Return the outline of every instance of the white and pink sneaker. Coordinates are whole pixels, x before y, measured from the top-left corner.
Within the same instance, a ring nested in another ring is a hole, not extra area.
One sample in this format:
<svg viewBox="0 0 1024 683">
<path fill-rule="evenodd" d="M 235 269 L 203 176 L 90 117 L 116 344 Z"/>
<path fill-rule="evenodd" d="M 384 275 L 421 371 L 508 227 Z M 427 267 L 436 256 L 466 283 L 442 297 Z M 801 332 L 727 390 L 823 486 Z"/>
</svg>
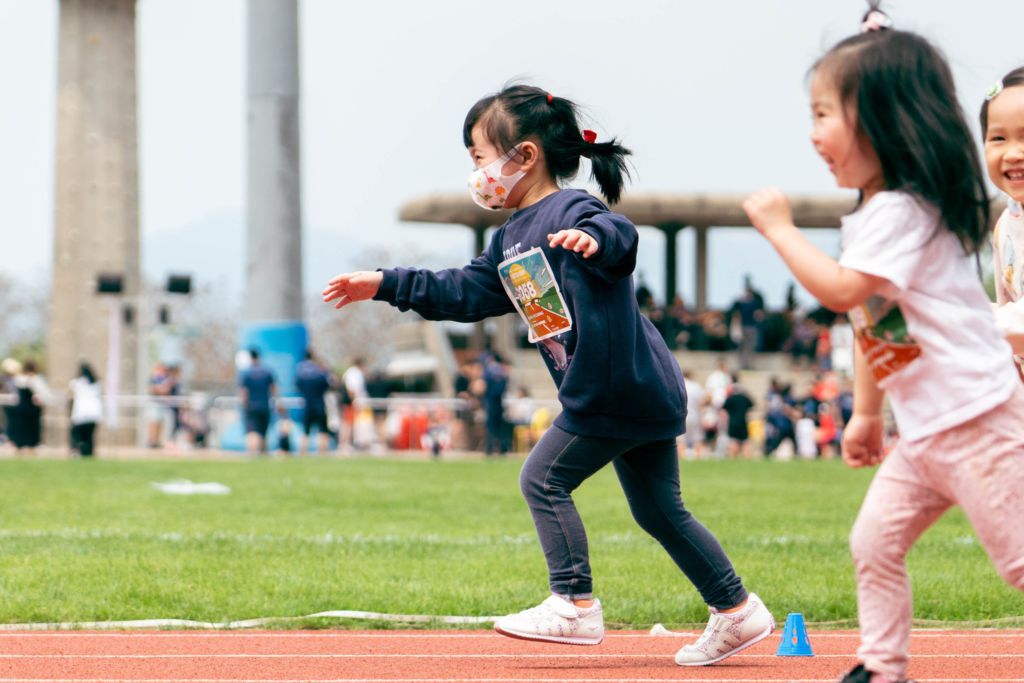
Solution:
<svg viewBox="0 0 1024 683">
<path fill-rule="evenodd" d="M 497 633 L 513 638 L 576 645 L 599 645 L 604 638 L 603 613 L 600 602 L 595 599 L 591 607 L 581 608 L 556 595 L 551 595 L 538 606 L 497 619 L 494 628 Z"/>
<path fill-rule="evenodd" d="M 743 609 L 733 613 L 723 613 L 710 606 L 711 615 L 704 632 L 695 643 L 682 647 L 675 656 L 675 662 L 681 666 L 700 666 L 714 664 L 755 644 L 770 635 L 775 627 L 774 619 L 757 595 L 750 593 L 746 604 Z"/>
</svg>

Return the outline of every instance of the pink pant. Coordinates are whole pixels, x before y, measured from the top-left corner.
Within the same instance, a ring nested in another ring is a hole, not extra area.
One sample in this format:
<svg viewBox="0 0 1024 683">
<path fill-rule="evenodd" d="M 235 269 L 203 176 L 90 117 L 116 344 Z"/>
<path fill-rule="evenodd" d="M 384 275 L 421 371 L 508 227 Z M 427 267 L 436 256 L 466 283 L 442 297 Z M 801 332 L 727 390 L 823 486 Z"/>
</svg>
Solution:
<svg viewBox="0 0 1024 683">
<path fill-rule="evenodd" d="M 1010 584 L 1024 591 L 1024 389 L 1020 389 L 1010 401 L 962 425 L 914 442 L 900 442 L 884 461 L 869 488 L 849 540 L 856 570 L 861 643 L 857 654 L 867 669 L 899 681 L 906 677 L 912 612 L 911 587 L 905 564 L 905 555 L 922 533 L 950 507 L 959 503 L 1000 575 Z"/>
</svg>

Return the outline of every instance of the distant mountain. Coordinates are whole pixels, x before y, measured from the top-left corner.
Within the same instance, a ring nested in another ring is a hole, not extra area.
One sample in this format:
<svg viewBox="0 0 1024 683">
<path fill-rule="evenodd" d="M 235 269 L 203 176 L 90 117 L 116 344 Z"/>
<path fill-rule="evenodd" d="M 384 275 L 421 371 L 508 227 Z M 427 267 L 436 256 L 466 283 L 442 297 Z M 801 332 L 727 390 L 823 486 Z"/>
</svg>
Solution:
<svg viewBox="0 0 1024 683">
<path fill-rule="evenodd" d="M 142 235 L 142 267 L 147 279 L 154 282 L 164 282 L 169 273 L 191 274 L 194 288 L 212 286 L 222 289 L 231 300 L 238 300 L 243 288 L 244 262 L 244 211 L 225 209 L 207 215 L 194 222 L 175 228 L 147 232 Z"/>
</svg>

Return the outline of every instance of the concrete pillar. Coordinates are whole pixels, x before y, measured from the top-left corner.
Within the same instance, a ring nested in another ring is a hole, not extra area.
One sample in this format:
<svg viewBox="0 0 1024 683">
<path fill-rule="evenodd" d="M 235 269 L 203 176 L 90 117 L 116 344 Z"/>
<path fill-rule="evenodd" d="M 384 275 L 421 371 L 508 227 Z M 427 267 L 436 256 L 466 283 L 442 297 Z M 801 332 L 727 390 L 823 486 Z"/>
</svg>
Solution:
<svg viewBox="0 0 1024 683">
<path fill-rule="evenodd" d="M 87 360 L 108 381 L 119 377 L 118 390 L 122 393 L 136 393 L 137 316 L 128 324 L 117 310 L 113 316 L 109 308 L 122 306 L 118 300 L 104 300 L 95 294 L 97 273 L 120 273 L 124 279 L 124 296 L 134 298 L 140 290 L 140 252 L 138 206 L 135 25 L 135 0 L 61 0 L 59 16 L 54 245 L 47 370 L 51 384 L 61 390 L 76 373 L 79 360 Z M 119 362 L 107 368 L 108 333 L 117 329 L 120 320 Z"/>
<path fill-rule="evenodd" d="M 296 395 L 295 369 L 310 342 L 303 318 L 302 220 L 301 214 L 298 25 L 297 0 L 249 0 L 247 7 L 247 140 L 247 219 L 245 323 L 239 334 L 239 348 L 256 348 L 261 356 L 261 364 L 270 369 L 282 395 Z M 221 448 L 244 449 L 242 426 L 237 422 L 222 435 Z M 276 426 L 272 423 L 267 443 L 276 439 Z"/>
<path fill-rule="evenodd" d="M 249 323 L 301 321 L 303 316 L 302 287 L 302 231 L 300 183 L 298 13 L 296 0 L 249 0 L 247 45 L 248 67 L 248 128 L 246 318 Z"/>
<path fill-rule="evenodd" d="M 696 312 L 704 312 L 707 308 L 708 289 L 707 284 L 708 242 L 707 238 L 709 230 L 708 226 L 695 226 L 696 235 L 695 246 L 695 308 Z"/>
<path fill-rule="evenodd" d="M 678 223 L 666 223 L 656 226 L 663 232 L 665 239 L 665 290 L 664 306 L 670 306 L 677 292 L 678 251 L 677 238 L 678 234 L 685 226 Z"/>
</svg>

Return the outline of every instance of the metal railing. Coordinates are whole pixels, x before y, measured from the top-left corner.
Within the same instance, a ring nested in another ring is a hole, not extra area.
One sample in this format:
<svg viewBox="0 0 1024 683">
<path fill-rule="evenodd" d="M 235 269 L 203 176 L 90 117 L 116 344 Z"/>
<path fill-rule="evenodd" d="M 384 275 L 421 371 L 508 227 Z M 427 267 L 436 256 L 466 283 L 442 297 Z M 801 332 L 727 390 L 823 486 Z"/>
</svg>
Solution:
<svg viewBox="0 0 1024 683">
<path fill-rule="evenodd" d="M 241 398 L 236 395 L 214 395 L 196 392 L 177 396 L 131 395 L 103 396 L 102 443 L 145 448 L 151 423 L 160 423 L 157 431 L 164 442 L 169 438 L 184 439 L 186 444 L 196 436 L 189 431 L 199 426 L 208 447 L 219 448 L 226 434 L 243 421 Z M 429 395 L 398 394 L 385 398 L 357 398 L 350 408 L 357 414 L 370 414 L 378 446 L 391 448 L 395 430 L 405 429 L 414 433 L 399 441 L 404 449 L 429 449 L 419 442 L 420 432 L 435 429 L 455 431 L 454 423 L 463 422 L 480 406 L 464 399 Z M 67 392 L 52 391 L 43 403 L 44 444 L 50 446 L 66 444 L 70 421 Z M 299 396 L 283 396 L 273 398 L 272 413 L 276 418 L 279 409 L 286 410 L 291 419 L 297 419 L 306 402 Z M 530 413 L 542 408 L 555 416 L 560 410 L 559 402 L 551 400 L 527 399 Z M 334 400 L 326 402 L 329 424 L 338 432 L 345 417 Z M 18 405 L 17 394 L 0 394 L 0 408 Z M 506 410 L 513 411 L 520 399 L 505 397 Z M 403 418 L 409 418 L 409 426 L 402 423 Z"/>
</svg>

